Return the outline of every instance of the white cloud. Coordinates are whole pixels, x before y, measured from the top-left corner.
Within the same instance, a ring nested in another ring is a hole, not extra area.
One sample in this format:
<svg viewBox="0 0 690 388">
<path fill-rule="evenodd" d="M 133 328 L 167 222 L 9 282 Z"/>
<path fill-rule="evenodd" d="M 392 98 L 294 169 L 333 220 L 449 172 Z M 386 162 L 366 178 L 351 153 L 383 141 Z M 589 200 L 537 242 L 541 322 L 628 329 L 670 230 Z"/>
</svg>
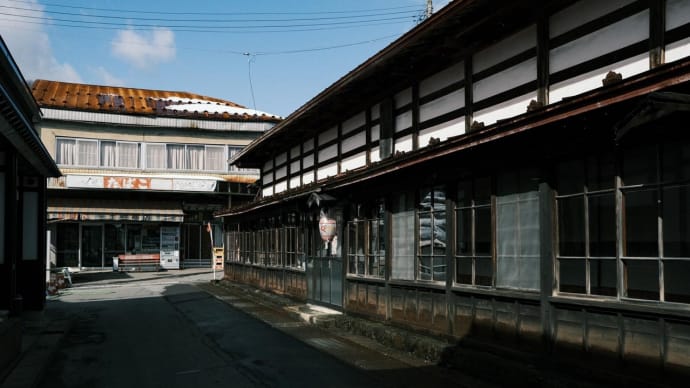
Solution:
<svg viewBox="0 0 690 388">
<path fill-rule="evenodd" d="M 114 86 L 125 86 L 125 81 L 115 76 L 102 66 L 100 66 L 96 68 L 91 68 L 90 71 L 94 74 L 97 79 L 99 79 L 98 83 L 103 85 Z"/>
<path fill-rule="evenodd" d="M 36 19 L 27 19 L 20 16 L 48 17 L 43 11 L 43 7 L 35 0 L 22 2 L 21 8 L 31 8 L 31 11 L 17 9 L 18 2 L 6 0 L 0 0 L 0 6 L 10 7 L 12 15 L 3 15 L 0 25 L 0 32 L 22 73 L 27 80 L 40 79 L 56 80 L 68 82 L 82 82 L 81 78 L 73 66 L 68 63 L 62 63 L 54 56 L 49 35 L 41 24 L 25 23 Z"/>
<path fill-rule="evenodd" d="M 147 68 L 160 63 L 168 62 L 174 59 L 176 55 L 175 38 L 173 31 L 166 28 L 155 28 L 153 31 L 140 33 L 132 30 L 122 30 L 118 31 L 116 36 L 111 43 L 112 54 L 121 58 L 139 68 Z"/>
</svg>

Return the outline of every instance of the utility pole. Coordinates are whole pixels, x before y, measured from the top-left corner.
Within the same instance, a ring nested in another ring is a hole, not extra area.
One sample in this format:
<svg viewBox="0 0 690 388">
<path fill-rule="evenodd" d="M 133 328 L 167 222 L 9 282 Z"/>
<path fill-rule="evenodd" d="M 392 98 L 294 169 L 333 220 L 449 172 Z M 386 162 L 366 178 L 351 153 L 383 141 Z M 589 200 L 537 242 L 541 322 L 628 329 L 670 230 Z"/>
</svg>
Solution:
<svg viewBox="0 0 690 388">
<path fill-rule="evenodd" d="M 427 19 L 432 16 L 433 10 L 433 1 L 431 0 L 427 0 L 426 2 L 426 6 L 425 19 Z"/>
</svg>

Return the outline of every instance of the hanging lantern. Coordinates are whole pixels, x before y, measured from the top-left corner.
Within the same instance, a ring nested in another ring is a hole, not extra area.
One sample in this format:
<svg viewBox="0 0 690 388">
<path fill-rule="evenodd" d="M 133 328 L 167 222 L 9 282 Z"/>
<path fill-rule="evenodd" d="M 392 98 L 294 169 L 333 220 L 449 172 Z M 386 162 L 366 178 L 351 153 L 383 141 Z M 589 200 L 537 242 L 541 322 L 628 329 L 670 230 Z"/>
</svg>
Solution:
<svg viewBox="0 0 690 388">
<path fill-rule="evenodd" d="M 329 218 L 323 215 L 319 220 L 319 230 L 322 240 L 327 241 L 331 241 L 336 234 L 336 220 L 332 218 Z"/>
</svg>

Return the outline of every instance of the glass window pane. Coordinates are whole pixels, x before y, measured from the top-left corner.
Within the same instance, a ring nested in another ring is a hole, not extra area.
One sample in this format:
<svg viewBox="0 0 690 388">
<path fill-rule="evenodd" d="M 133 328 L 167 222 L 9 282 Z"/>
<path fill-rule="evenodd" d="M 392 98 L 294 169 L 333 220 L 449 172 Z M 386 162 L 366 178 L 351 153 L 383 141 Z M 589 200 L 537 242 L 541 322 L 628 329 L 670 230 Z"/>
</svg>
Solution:
<svg viewBox="0 0 690 388">
<path fill-rule="evenodd" d="M 690 303 L 690 261 L 664 261 L 664 268 L 665 301 L 683 303 Z"/>
<path fill-rule="evenodd" d="M 472 213 L 471 209 L 463 209 L 456 212 L 456 252 L 459 255 L 468 256 L 472 254 L 471 239 L 472 234 L 471 225 L 471 217 Z"/>
<path fill-rule="evenodd" d="M 627 296 L 631 298 L 653 300 L 659 300 L 659 266 L 658 261 L 642 260 L 624 260 L 626 274 Z"/>
<path fill-rule="evenodd" d="M 434 255 L 445 255 L 446 247 L 446 222 L 445 211 L 437 211 L 432 214 L 433 227 L 434 235 L 433 237 Z"/>
<path fill-rule="evenodd" d="M 610 296 L 617 296 L 617 265 L 615 260 L 590 260 L 590 293 L 595 295 Z"/>
<path fill-rule="evenodd" d="M 624 218 L 625 234 L 624 238 L 625 242 L 625 256 L 632 257 L 658 257 L 657 214 L 657 196 L 656 191 L 648 190 L 644 191 L 628 192 L 624 194 L 625 211 Z"/>
<path fill-rule="evenodd" d="M 616 257 L 616 221 L 615 200 L 614 193 L 599 195 L 589 197 L 588 201 L 589 209 L 589 239 L 590 257 Z"/>
<path fill-rule="evenodd" d="M 185 168 L 185 149 L 184 145 L 176 145 L 169 144 L 167 147 L 167 168 L 172 169 L 180 170 Z"/>
<path fill-rule="evenodd" d="M 584 260 L 561 259 L 559 262 L 559 292 L 579 293 L 583 294 L 586 293 L 586 261 Z"/>
<path fill-rule="evenodd" d="M 78 251 L 79 249 L 79 224 L 75 223 L 57 223 L 56 248 L 56 265 L 59 267 L 79 267 Z"/>
<path fill-rule="evenodd" d="M 78 164 L 82 166 L 98 166 L 98 160 L 99 154 L 98 145 L 98 141 L 94 140 L 77 140 L 78 158 Z"/>
<path fill-rule="evenodd" d="M 472 259 L 457 259 L 456 262 L 456 282 L 463 284 L 472 284 Z"/>
<path fill-rule="evenodd" d="M 206 169 L 205 162 L 205 146 L 197 146 L 187 145 L 187 169 L 194 170 L 202 171 Z"/>
<path fill-rule="evenodd" d="M 663 149 L 662 172 L 662 177 L 663 181 L 680 181 L 690 179 L 690 145 L 686 142 L 676 142 L 665 144 Z"/>
<path fill-rule="evenodd" d="M 474 185 L 474 201 L 475 205 L 483 205 L 490 204 L 491 196 L 491 181 L 490 177 L 483 177 L 475 180 Z"/>
<path fill-rule="evenodd" d="M 445 256 L 435 256 L 433 259 L 433 281 L 445 281 L 446 277 L 446 260 Z"/>
<path fill-rule="evenodd" d="M 226 169 L 225 165 L 224 148 L 223 146 L 206 146 L 206 169 L 210 171 L 225 171 Z"/>
<path fill-rule="evenodd" d="M 686 185 L 681 187 L 675 187 L 665 188 L 663 192 L 663 235 L 664 257 L 690 257 L 690 221 L 688 215 L 690 208 L 690 191 Z"/>
<path fill-rule="evenodd" d="M 412 193 L 400 193 L 394 201 L 392 211 L 392 243 L 391 247 L 392 251 L 392 271 L 391 275 L 393 279 L 414 280 L 414 264 L 415 254 L 414 250 L 415 242 L 414 234 L 415 227 L 414 223 L 415 219 Z"/>
<path fill-rule="evenodd" d="M 476 275 L 475 284 L 485 286 L 493 286 L 493 270 L 492 259 L 489 257 L 483 257 L 481 258 L 476 258 L 475 261 L 476 271 Z"/>
<path fill-rule="evenodd" d="M 475 254 L 483 256 L 491 256 L 492 252 L 492 237 L 491 239 L 492 232 L 491 211 L 490 207 L 475 208 Z"/>
<path fill-rule="evenodd" d="M 108 141 L 101 141 L 100 146 L 100 162 L 102 167 L 116 167 L 116 142 Z"/>
<path fill-rule="evenodd" d="M 77 159 L 76 140 L 72 139 L 57 139 L 56 146 L 56 163 L 60 165 L 77 165 Z"/>
<path fill-rule="evenodd" d="M 146 144 L 146 168 L 155 169 L 166 169 L 166 144 Z"/>
<path fill-rule="evenodd" d="M 469 180 L 465 180 L 458 183 L 456 201 L 457 199 L 457 206 L 462 207 L 467 207 L 472 205 L 473 196 L 472 193 L 472 182 Z"/>
<path fill-rule="evenodd" d="M 118 161 L 117 162 L 119 167 L 130 168 L 136 168 L 140 165 L 138 164 L 139 158 L 139 145 L 136 143 L 118 143 L 117 146 Z"/>
<path fill-rule="evenodd" d="M 562 198 L 558 199 L 558 214 L 559 256 L 577 256 L 581 257 L 585 256 L 585 228 L 584 199 L 583 195 L 578 197 Z"/>
</svg>

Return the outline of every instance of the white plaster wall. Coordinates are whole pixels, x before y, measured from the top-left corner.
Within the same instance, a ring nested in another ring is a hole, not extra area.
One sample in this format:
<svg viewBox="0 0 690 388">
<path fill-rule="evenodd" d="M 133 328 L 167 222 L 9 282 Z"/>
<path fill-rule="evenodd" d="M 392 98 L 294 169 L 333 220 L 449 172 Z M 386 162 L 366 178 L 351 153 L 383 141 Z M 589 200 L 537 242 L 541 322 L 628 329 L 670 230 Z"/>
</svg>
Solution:
<svg viewBox="0 0 690 388">
<path fill-rule="evenodd" d="M 283 192 L 287 190 L 287 181 L 283 181 L 276 184 L 274 190 L 276 195 L 277 194 Z"/>
<path fill-rule="evenodd" d="M 515 98 L 474 113 L 474 121 L 482 122 L 487 126 L 494 124 L 496 121 L 509 118 L 515 116 L 525 113 L 531 100 L 537 100 L 536 91 L 531 93 L 521 96 Z"/>
<path fill-rule="evenodd" d="M 314 148 L 314 140 L 312 139 L 307 139 L 303 144 L 303 152 L 307 152 L 313 150 Z"/>
<path fill-rule="evenodd" d="M 347 138 L 342 141 L 341 150 L 342 153 L 346 153 L 353 150 L 366 144 L 366 131 L 361 131 Z"/>
<path fill-rule="evenodd" d="M 475 101 L 480 101 L 487 98 L 537 79 L 537 58 L 532 59 L 516 65 L 503 71 L 481 80 L 474 83 L 473 88 L 473 96 Z"/>
<path fill-rule="evenodd" d="M 473 74 L 486 69 L 531 48 L 536 47 L 537 39 L 536 30 L 536 26 L 533 25 L 487 48 L 480 51 L 473 56 Z"/>
<path fill-rule="evenodd" d="M 279 165 L 284 164 L 287 160 L 287 152 L 284 152 L 276 156 L 276 161 L 275 165 Z"/>
<path fill-rule="evenodd" d="M 269 183 L 273 182 L 273 177 L 272 173 L 268 173 L 270 174 L 266 174 L 262 175 L 262 181 L 263 185 L 269 184 Z"/>
<path fill-rule="evenodd" d="M 413 150 L 413 146 L 412 135 L 408 135 L 395 141 L 394 152 L 400 151 L 401 152 L 408 152 Z"/>
<path fill-rule="evenodd" d="M 551 16 L 549 23 L 549 30 L 551 38 L 558 36 L 577 27 L 592 21 L 635 1 L 635 0 L 584 0 L 576 3 Z"/>
<path fill-rule="evenodd" d="M 611 25 L 582 37 L 576 40 L 551 50 L 550 54 L 549 65 L 551 74 L 566 69 L 575 65 L 598 57 L 626 46 L 645 40 L 649 38 L 649 11 L 644 11 Z"/>
<path fill-rule="evenodd" d="M 299 144 L 298 146 L 292 147 L 290 151 L 290 156 L 292 159 L 297 158 L 300 156 L 300 152 L 301 152 Z"/>
<path fill-rule="evenodd" d="M 298 161 L 293 161 L 290 165 L 290 171 L 292 175 L 293 175 L 300 172 L 300 160 L 296 160 Z"/>
<path fill-rule="evenodd" d="M 381 160 L 380 155 L 380 150 L 378 146 L 376 146 L 370 150 L 370 162 L 373 163 L 377 162 Z"/>
<path fill-rule="evenodd" d="M 292 177 L 289 181 L 289 188 L 293 189 L 299 187 L 300 187 L 300 177 L 298 176 L 294 177 Z"/>
<path fill-rule="evenodd" d="M 343 134 L 345 134 L 364 125 L 366 120 L 365 112 L 361 112 L 342 123 L 342 127 L 341 130 Z"/>
<path fill-rule="evenodd" d="M 366 152 L 362 152 L 347 158 L 343 159 L 341 166 L 341 170 L 344 171 L 352 170 L 366 165 Z"/>
<path fill-rule="evenodd" d="M 371 141 L 376 141 L 380 139 L 380 125 L 377 124 L 377 125 L 372 126 L 371 131 Z"/>
<path fill-rule="evenodd" d="M 335 162 L 325 166 L 319 167 L 317 171 L 317 180 L 325 179 L 326 178 L 330 176 L 334 176 L 337 175 L 338 171 L 338 164 L 339 163 Z"/>
<path fill-rule="evenodd" d="M 690 22 L 690 1 L 684 0 L 666 0 L 666 29 L 670 30 L 688 23 Z"/>
<path fill-rule="evenodd" d="M 372 106 L 370 110 L 371 114 L 371 119 L 374 120 L 378 119 L 380 116 L 380 104 L 375 104 L 377 105 Z"/>
<path fill-rule="evenodd" d="M 268 197 L 273 195 L 273 186 L 268 186 L 270 187 L 265 187 L 262 191 L 262 196 L 264 197 Z"/>
<path fill-rule="evenodd" d="M 399 114 L 395 117 L 395 132 L 399 132 L 406 129 L 410 128 L 412 125 L 412 111 L 408 110 Z"/>
<path fill-rule="evenodd" d="M 549 100 L 554 103 L 559 101 L 564 98 L 574 96 L 603 86 L 602 81 L 609 71 L 614 71 L 622 74 L 624 78 L 649 70 L 649 58 L 647 53 L 610 65 L 604 68 L 598 69 L 567 80 L 551 86 L 549 94 Z"/>
<path fill-rule="evenodd" d="M 262 172 L 270 171 L 272 168 L 273 164 L 273 160 L 269 160 L 263 164 Z"/>
<path fill-rule="evenodd" d="M 395 108 L 399 108 L 408 104 L 411 103 L 412 99 L 412 88 L 408 88 L 398 93 L 394 96 L 394 104 Z"/>
<path fill-rule="evenodd" d="M 465 106 L 465 91 L 463 87 L 462 89 L 453 92 L 426 103 L 420 106 L 420 123 L 461 108 Z"/>
<path fill-rule="evenodd" d="M 667 63 L 671 62 L 687 57 L 690 53 L 690 37 L 682 40 L 675 42 L 666 46 L 665 57 L 665 62 Z"/>
<path fill-rule="evenodd" d="M 303 168 L 306 169 L 307 169 L 313 166 L 314 164 L 314 154 L 312 154 L 305 156 L 303 159 Z"/>
<path fill-rule="evenodd" d="M 318 139 L 318 144 L 321 145 L 336 139 L 338 134 L 337 131 L 337 126 L 335 126 L 319 134 Z"/>
<path fill-rule="evenodd" d="M 313 172 L 309 172 L 304 174 L 303 173 L 302 179 L 303 185 L 307 185 L 313 182 L 314 182 L 314 176 Z"/>
<path fill-rule="evenodd" d="M 287 166 L 282 166 L 276 170 L 276 179 L 278 180 L 283 178 L 287 176 Z"/>
<path fill-rule="evenodd" d="M 337 156 L 338 156 L 338 149 L 337 144 L 332 145 L 318 151 L 318 159 L 319 161 L 323 161 L 331 159 Z"/>
<path fill-rule="evenodd" d="M 419 132 L 418 141 L 419 147 L 422 148 L 428 146 L 429 140 L 433 137 L 444 141 L 451 137 L 463 134 L 465 133 L 465 117 L 464 116 L 448 121 L 438 125 L 427 128 Z"/>
<path fill-rule="evenodd" d="M 420 97 L 423 97 L 447 86 L 460 81 L 464 79 L 464 62 L 460 62 L 445 69 L 421 81 L 419 85 L 419 91 Z"/>
</svg>

